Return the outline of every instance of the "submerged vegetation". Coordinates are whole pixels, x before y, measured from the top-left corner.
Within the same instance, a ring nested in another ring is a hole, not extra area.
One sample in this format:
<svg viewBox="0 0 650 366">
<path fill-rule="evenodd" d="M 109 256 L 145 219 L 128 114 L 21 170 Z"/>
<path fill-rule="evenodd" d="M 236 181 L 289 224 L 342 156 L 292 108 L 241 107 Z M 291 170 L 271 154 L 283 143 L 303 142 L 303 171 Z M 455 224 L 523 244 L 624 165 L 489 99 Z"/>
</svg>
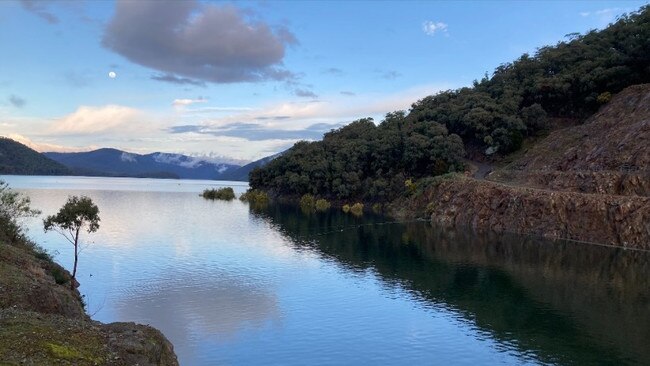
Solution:
<svg viewBox="0 0 650 366">
<path fill-rule="evenodd" d="M 255 205 L 266 205 L 269 201 L 269 197 L 267 193 L 263 191 L 254 189 L 249 189 L 239 197 L 239 200 L 243 202 L 248 202 Z"/>
<path fill-rule="evenodd" d="M 524 54 L 513 62 L 500 65 L 492 74 L 474 82 L 473 86 L 447 91 L 427 97 L 413 104 L 410 111 L 389 112 L 379 124 L 368 118 L 355 121 L 346 126 L 325 134 L 322 141 L 310 142 L 302 141 L 265 166 L 251 171 L 249 180 L 252 188 L 267 191 L 279 196 L 301 197 L 306 194 L 333 200 L 375 202 L 385 202 L 413 192 L 416 180 L 463 170 L 466 150 L 474 154 L 503 155 L 519 150 L 525 137 L 536 135 L 552 127 L 552 122 L 558 118 L 581 122 L 615 94 L 630 85 L 650 82 L 650 6 L 644 6 L 638 12 L 621 17 L 607 28 L 582 35 L 570 33 L 567 40 L 552 46 L 541 47 L 534 55 Z"/>
<path fill-rule="evenodd" d="M 230 201 L 236 198 L 234 191 L 231 187 L 222 187 L 224 188 L 212 189 L 205 189 L 201 196 L 207 199 L 216 200 L 223 200 Z"/>
<path fill-rule="evenodd" d="M 328 200 L 321 198 L 317 198 L 310 194 L 306 194 L 301 197 L 299 204 L 303 211 L 311 212 L 315 211 L 324 212 L 330 209 L 331 204 Z"/>
</svg>

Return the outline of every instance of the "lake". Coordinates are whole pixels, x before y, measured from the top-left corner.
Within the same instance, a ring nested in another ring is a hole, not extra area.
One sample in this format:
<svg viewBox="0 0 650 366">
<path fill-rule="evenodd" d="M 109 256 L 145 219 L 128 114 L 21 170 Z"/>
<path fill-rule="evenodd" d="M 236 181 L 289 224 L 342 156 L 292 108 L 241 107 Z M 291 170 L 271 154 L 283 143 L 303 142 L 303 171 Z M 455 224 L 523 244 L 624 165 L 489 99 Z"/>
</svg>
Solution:
<svg viewBox="0 0 650 366">
<path fill-rule="evenodd" d="M 88 245 L 80 255 L 78 279 L 91 317 L 102 322 L 131 321 L 149 324 L 163 331 L 174 345 L 181 365 L 402 365 L 552 364 L 557 365 L 606 364 L 650 364 L 650 253 L 514 236 L 503 236 L 437 228 L 426 222 L 392 223 L 391 219 L 378 216 L 355 217 L 334 211 L 325 214 L 305 213 L 295 208 L 275 205 L 254 209 L 241 202 L 208 201 L 198 196 L 205 187 L 232 186 L 239 195 L 248 185 L 238 182 L 112 178 L 3 176 L 12 187 L 31 196 L 33 206 L 47 215 L 55 213 L 70 195 L 89 195 L 100 208 L 101 228 L 97 233 L 82 236 Z M 56 233 L 43 233 L 42 218 L 25 220 L 29 236 L 54 254 L 57 261 L 70 270 L 72 262 L 72 246 Z"/>
</svg>

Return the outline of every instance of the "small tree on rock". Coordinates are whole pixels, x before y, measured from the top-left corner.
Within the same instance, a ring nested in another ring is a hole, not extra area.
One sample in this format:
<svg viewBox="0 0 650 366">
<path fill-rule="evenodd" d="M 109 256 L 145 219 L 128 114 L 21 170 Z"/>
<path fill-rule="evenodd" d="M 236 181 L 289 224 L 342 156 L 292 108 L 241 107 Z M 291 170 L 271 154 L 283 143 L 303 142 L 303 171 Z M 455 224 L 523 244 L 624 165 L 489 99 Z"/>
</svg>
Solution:
<svg viewBox="0 0 650 366">
<path fill-rule="evenodd" d="M 72 195 L 59 211 L 56 215 L 48 216 L 44 221 L 44 228 L 46 232 L 52 230 L 58 232 L 68 240 L 74 247 L 74 263 L 72 276 L 71 287 L 73 290 L 75 285 L 80 241 L 79 240 L 80 232 L 85 229 L 89 233 L 96 232 L 99 228 L 99 210 L 89 197 L 83 196 L 79 197 Z"/>
</svg>

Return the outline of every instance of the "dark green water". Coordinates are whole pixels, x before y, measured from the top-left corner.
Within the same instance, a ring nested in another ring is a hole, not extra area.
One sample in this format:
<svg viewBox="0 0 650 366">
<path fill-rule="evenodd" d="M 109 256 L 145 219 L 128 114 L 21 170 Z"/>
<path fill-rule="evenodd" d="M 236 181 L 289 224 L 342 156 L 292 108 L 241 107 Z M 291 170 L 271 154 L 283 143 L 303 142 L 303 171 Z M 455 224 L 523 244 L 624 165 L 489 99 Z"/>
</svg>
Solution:
<svg viewBox="0 0 650 366">
<path fill-rule="evenodd" d="M 92 317 L 103 322 L 134 321 L 160 328 L 173 343 L 182 365 L 475 365 L 492 364 L 621 365 L 650 365 L 650 254 L 616 249 L 511 236 L 481 235 L 465 229 L 441 229 L 424 222 L 397 224 L 377 215 L 358 218 L 335 210 L 325 214 L 303 212 L 285 205 L 254 209 L 241 202 L 206 201 L 197 194 L 210 185 L 233 185 L 238 194 L 247 186 L 230 182 L 173 181 L 140 179 L 51 177 L 5 177 L 12 186 L 30 195 L 34 206 L 47 214 L 54 213 L 71 194 L 87 194 L 100 206 L 101 230 L 87 239 L 90 244 L 81 255 L 78 277 Z M 54 234 L 43 234 L 41 218 L 26 222 L 31 237 L 55 254 L 56 260 L 71 268 L 71 246 Z"/>
</svg>

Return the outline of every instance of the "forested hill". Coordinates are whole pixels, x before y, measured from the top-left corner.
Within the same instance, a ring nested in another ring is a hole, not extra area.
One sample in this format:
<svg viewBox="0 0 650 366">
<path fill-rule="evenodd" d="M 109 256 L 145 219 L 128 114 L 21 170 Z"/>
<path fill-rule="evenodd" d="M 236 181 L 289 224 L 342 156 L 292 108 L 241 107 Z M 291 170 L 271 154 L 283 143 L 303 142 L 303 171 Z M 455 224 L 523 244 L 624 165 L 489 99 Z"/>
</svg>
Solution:
<svg viewBox="0 0 650 366">
<path fill-rule="evenodd" d="M 489 155 L 507 154 L 520 149 L 523 139 L 550 128 L 549 121 L 565 118 L 581 121 L 593 113 L 614 94 L 631 85 L 650 82 L 650 6 L 646 5 L 637 12 L 620 18 L 603 30 L 568 35 L 566 40 L 555 45 L 542 47 L 533 55 L 525 54 L 513 62 L 501 65 L 492 74 L 474 82 L 473 86 L 444 92 L 427 97 L 413 104 L 409 112 L 393 112 L 377 125 L 370 119 L 362 119 L 326 134 L 321 142 L 300 142 L 264 167 L 251 171 L 250 186 L 284 196 L 298 196 L 308 193 L 331 199 L 377 201 L 390 199 L 405 191 L 408 180 L 437 175 L 462 169 L 466 149 Z"/>
<path fill-rule="evenodd" d="M 70 174 L 70 171 L 64 166 L 54 161 L 31 149 L 26 146 L 8 138 L 0 137 L 0 174 L 38 175 L 63 175 Z"/>
</svg>

